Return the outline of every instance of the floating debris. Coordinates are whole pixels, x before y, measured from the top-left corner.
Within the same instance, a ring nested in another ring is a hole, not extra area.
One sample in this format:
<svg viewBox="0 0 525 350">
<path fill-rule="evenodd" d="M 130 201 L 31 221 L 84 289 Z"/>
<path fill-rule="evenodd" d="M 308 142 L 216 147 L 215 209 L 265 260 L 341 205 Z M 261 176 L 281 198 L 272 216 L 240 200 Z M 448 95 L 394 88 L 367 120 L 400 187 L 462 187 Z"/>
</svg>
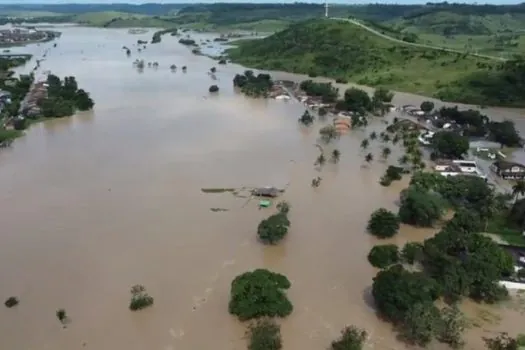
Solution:
<svg viewBox="0 0 525 350">
<path fill-rule="evenodd" d="M 223 208 L 211 208 L 209 209 L 213 212 L 224 212 L 229 211 L 229 209 Z"/>
<path fill-rule="evenodd" d="M 234 192 L 237 190 L 234 188 L 201 188 L 201 191 L 205 193 L 215 193 Z"/>
<path fill-rule="evenodd" d="M 262 197 L 269 197 L 273 198 L 279 196 L 282 192 L 283 194 L 284 190 L 273 187 L 261 187 L 263 188 L 258 188 L 251 191 L 253 192 L 251 192 L 253 196 Z"/>
</svg>

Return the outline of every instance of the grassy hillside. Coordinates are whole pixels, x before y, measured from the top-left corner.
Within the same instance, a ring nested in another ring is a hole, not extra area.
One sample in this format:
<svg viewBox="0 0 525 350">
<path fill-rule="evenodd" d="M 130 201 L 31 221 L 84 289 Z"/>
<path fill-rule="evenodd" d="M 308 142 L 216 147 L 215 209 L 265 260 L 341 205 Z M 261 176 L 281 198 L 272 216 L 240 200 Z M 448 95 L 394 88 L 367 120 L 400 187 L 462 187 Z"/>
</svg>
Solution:
<svg viewBox="0 0 525 350">
<path fill-rule="evenodd" d="M 347 23 L 320 19 L 306 21 L 292 25 L 287 29 L 264 39 L 241 42 L 237 48 L 228 51 L 232 60 L 250 67 L 280 70 L 351 80 L 365 85 L 382 86 L 392 89 L 417 93 L 430 96 L 439 96 L 449 100 L 479 104 L 512 105 L 522 105 L 525 101 L 525 90 L 517 89 L 513 92 L 506 88 L 512 84 L 507 84 L 504 90 L 509 92 L 509 96 L 486 96 L 490 88 L 474 89 L 470 83 L 474 77 L 478 83 L 481 76 L 491 73 L 491 84 L 495 85 L 500 76 L 498 62 L 490 61 L 464 54 L 456 54 L 443 51 L 410 47 L 381 38 L 357 26 Z M 505 84 L 504 80 L 498 83 Z"/>
<path fill-rule="evenodd" d="M 420 16 L 399 20 L 396 24 L 406 30 L 436 34 L 447 36 L 462 34 L 475 35 L 488 35 L 498 33 L 525 31 L 525 13 L 490 14 L 486 15 L 470 14 L 461 14 L 445 11 L 437 11 Z"/>
</svg>

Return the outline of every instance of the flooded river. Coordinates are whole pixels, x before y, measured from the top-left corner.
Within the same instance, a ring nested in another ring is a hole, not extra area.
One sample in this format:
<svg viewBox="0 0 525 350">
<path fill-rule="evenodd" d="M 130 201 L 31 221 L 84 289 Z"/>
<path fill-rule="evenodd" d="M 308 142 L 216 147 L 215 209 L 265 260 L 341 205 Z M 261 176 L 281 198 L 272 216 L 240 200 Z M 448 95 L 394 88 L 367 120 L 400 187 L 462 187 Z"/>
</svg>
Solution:
<svg viewBox="0 0 525 350">
<path fill-rule="evenodd" d="M 370 213 L 380 206 L 392 209 L 406 181 L 384 189 L 377 183 L 387 164 L 377 161 L 365 168 L 359 146 L 366 133 L 358 130 L 336 142 L 342 153 L 340 164 L 327 164 L 320 173 L 313 168 L 319 125 L 309 130 L 297 126 L 303 106 L 292 102 L 247 99 L 233 91 L 232 77 L 244 68 L 235 65 L 219 66 L 209 58 L 196 56 L 169 35 L 139 54 L 134 43 L 139 39 L 150 39 L 152 33 L 130 36 L 127 31 L 80 28 L 65 28 L 56 48 L 51 48 L 40 67 L 60 76 L 73 75 L 97 102 L 94 111 L 32 126 L 10 149 L 0 151 L 0 191 L 1 207 L 0 262 L 1 298 L 16 294 L 21 302 L 15 309 L 0 308 L 0 348 L 25 350 L 64 349 L 190 350 L 201 349 L 232 350 L 245 349 L 245 326 L 228 314 L 230 281 L 238 274 L 261 266 L 287 275 L 293 284 L 288 294 L 296 309 L 282 324 L 284 349 L 325 349 L 345 325 L 354 324 L 369 331 L 371 349 L 406 349 L 396 341 L 390 327 L 376 318 L 369 292 L 375 271 L 365 258 L 376 241 L 364 232 Z M 258 210 L 257 203 L 227 194 L 204 194 L 200 188 L 258 186 L 288 186 L 283 198 L 291 203 L 291 229 L 286 240 L 276 247 L 265 247 L 256 241 L 257 224 L 276 209 Z M 468 349 L 480 349 L 483 330 L 505 330 L 513 334 L 523 328 L 520 308 L 503 307 L 498 321 L 480 306 L 468 304 L 469 314 L 479 322 L 468 333 Z M 142 283 L 156 300 L 154 307 L 135 313 L 129 311 L 130 286 Z M 393 243 L 428 237 L 433 232 L 404 227 Z M 159 62 L 159 69 L 147 68 L 141 73 L 131 66 L 135 58 Z M 65 330 L 55 317 L 56 309 L 65 308 L 72 321 Z M 49 44 L 29 47 L 37 56 L 53 45 Z M 320 176 L 324 179 L 319 189 L 311 189 L 311 178 Z M 209 96 L 208 87 L 216 83 L 221 89 L 217 96 Z M 170 65 L 188 66 L 187 73 L 169 71 Z M 218 66 L 216 82 L 207 73 L 212 66 Z M 122 49 L 123 45 L 134 48 L 130 58 Z M 227 212 L 212 212 L 209 208 L 227 208 Z M 385 126 L 378 122 L 371 127 L 380 130 Z"/>
</svg>

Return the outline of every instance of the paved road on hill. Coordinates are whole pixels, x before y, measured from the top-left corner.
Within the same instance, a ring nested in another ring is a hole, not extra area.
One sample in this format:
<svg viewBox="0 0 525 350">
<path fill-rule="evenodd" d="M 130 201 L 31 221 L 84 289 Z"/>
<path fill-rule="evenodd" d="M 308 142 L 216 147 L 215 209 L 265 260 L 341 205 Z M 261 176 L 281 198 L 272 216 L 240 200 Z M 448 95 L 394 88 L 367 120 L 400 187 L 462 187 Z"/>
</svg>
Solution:
<svg viewBox="0 0 525 350">
<path fill-rule="evenodd" d="M 407 42 L 384 34 L 358 21 L 348 18 L 344 18 L 330 17 L 330 19 L 335 20 L 348 22 L 358 26 L 378 36 L 391 41 L 394 42 L 409 46 L 424 48 L 430 49 L 441 50 L 454 53 L 464 54 L 466 53 L 472 56 L 488 59 L 502 61 L 506 61 L 507 59 L 500 57 L 474 53 L 457 50 L 444 47 L 435 46 L 424 44 Z"/>
</svg>

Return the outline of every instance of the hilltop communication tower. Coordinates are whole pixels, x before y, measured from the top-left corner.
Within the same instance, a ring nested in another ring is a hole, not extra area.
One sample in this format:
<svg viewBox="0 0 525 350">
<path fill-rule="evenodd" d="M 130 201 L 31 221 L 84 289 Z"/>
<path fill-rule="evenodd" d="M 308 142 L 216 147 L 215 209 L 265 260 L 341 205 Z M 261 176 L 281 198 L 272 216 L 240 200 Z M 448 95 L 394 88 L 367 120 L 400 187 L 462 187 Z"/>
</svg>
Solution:
<svg viewBox="0 0 525 350">
<path fill-rule="evenodd" d="M 328 0 L 325 0 L 325 17 L 328 18 Z"/>
</svg>

